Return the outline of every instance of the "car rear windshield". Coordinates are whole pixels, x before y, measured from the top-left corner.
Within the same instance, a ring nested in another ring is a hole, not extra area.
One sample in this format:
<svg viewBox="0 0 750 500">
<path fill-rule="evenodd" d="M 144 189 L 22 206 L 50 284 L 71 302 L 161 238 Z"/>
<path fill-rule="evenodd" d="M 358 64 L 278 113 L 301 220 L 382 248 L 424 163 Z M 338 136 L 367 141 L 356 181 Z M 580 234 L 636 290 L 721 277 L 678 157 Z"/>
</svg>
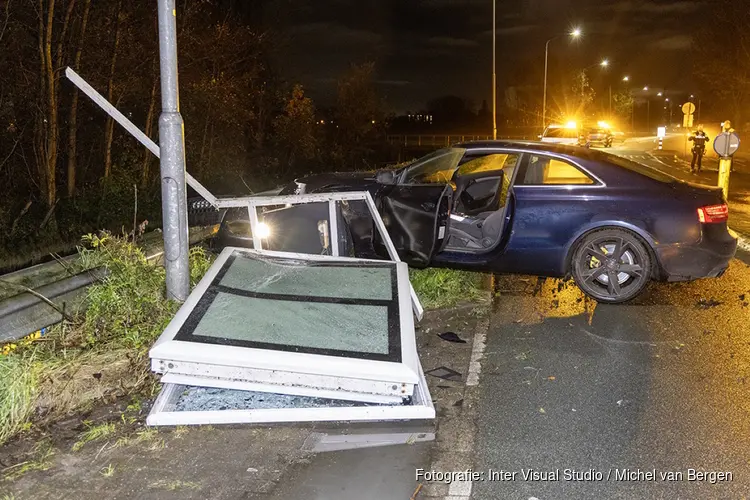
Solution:
<svg viewBox="0 0 750 500">
<path fill-rule="evenodd" d="M 622 157 L 606 153 L 598 153 L 605 157 L 604 159 L 609 163 L 643 175 L 660 182 L 669 183 L 673 183 L 679 180 L 674 177 L 641 163 L 636 162 Z"/>
</svg>

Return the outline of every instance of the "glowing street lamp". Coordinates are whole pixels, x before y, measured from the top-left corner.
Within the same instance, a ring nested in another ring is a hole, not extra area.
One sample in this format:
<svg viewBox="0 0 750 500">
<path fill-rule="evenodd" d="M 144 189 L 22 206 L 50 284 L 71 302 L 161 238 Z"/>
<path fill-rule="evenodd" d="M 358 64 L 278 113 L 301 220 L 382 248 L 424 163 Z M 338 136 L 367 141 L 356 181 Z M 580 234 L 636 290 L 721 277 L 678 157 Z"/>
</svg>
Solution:
<svg viewBox="0 0 750 500">
<path fill-rule="evenodd" d="M 603 59 L 600 64 L 603 67 L 607 67 L 609 65 L 609 61 L 607 59 Z"/>
<path fill-rule="evenodd" d="M 623 79 L 623 81 L 628 82 L 629 80 L 629 76 L 624 76 Z"/>
<path fill-rule="evenodd" d="M 649 89 L 649 87 L 648 86 L 644 86 L 643 89 L 643 91 L 648 91 Z"/>
<path fill-rule="evenodd" d="M 546 105 L 547 83 L 548 54 L 549 43 L 553 40 L 558 38 L 564 35 L 559 35 L 551 38 L 545 43 L 545 60 L 544 77 L 543 98 L 542 121 L 542 127 L 546 127 Z M 567 34 L 574 39 L 578 39 L 583 34 L 580 28 L 576 27 Z M 494 55 L 493 57 L 493 69 L 494 67 Z M 493 1 L 493 13 L 494 11 L 494 0 Z M 494 40 L 493 42 L 493 52 L 494 50 Z M 494 36 L 494 28 L 493 30 L 493 38 Z"/>
</svg>

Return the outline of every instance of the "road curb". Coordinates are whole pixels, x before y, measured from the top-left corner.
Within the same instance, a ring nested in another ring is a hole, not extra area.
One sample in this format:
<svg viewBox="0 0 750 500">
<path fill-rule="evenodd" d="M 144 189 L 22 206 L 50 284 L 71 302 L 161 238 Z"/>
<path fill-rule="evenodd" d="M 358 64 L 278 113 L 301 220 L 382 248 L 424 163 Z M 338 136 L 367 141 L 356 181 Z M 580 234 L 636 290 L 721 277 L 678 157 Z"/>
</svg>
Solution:
<svg viewBox="0 0 750 500">
<path fill-rule="evenodd" d="M 734 232 L 738 234 L 738 249 L 744 252 L 749 253 L 750 253 L 750 237 L 746 236 L 736 231 Z"/>
<path fill-rule="evenodd" d="M 472 346 L 469 367 L 463 392 L 463 401 L 461 414 L 451 422 L 439 421 L 437 434 L 443 442 L 440 448 L 446 451 L 436 451 L 433 455 L 430 467 L 431 471 L 448 472 L 464 472 L 472 469 L 475 461 L 474 452 L 477 433 L 477 421 L 479 397 L 479 390 L 478 386 L 481 372 L 481 362 L 484 352 L 489 324 L 491 301 L 487 303 L 487 316 L 479 321 L 472 340 Z M 453 481 L 449 484 L 441 483 L 427 483 L 418 497 L 421 500 L 470 500 L 473 485 L 471 481 Z M 457 421 L 460 425 L 461 433 L 450 433 L 451 440 L 445 440 L 446 434 L 439 434 L 441 426 L 452 427 L 456 425 Z"/>
</svg>

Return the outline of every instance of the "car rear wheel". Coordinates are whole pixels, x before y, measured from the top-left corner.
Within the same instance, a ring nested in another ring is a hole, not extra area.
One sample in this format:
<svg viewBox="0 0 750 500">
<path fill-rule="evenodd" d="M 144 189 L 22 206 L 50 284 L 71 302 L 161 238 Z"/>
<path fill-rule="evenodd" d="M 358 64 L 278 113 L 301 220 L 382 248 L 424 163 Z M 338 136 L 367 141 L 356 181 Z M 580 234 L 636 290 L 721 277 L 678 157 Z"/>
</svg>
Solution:
<svg viewBox="0 0 750 500">
<path fill-rule="evenodd" d="M 649 252 L 645 245 L 632 233 L 618 229 L 607 229 L 590 233 L 584 236 L 572 257 L 571 267 L 574 280 L 584 293 L 600 302 L 611 303 L 621 303 L 632 299 L 643 291 L 651 277 L 652 262 Z"/>
</svg>

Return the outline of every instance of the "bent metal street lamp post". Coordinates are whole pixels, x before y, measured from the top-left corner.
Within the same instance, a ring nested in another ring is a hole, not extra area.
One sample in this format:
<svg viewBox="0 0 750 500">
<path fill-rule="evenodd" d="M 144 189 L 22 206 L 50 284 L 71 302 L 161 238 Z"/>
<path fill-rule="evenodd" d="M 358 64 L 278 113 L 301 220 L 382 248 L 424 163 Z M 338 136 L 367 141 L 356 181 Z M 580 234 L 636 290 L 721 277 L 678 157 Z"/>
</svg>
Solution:
<svg viewBox="0 0 750 500">
<path fill-rule="evenodd" d="M 190 276 L 188 254 L 189 245 L 188 236 L 184 134 L 184 124 L 179 109 L 179 101 L 176 32 L 176 11 L 175 0 L 158 0 L 158 17 L 162 111 L 159 120 L 160 165 L 163 221 L 164 255 L 164 263 L 166 271 L 166 292 L 169 299 L 183 302 L 189 294 L 189 280 Z"/>
<path fill-rule="evenodd" d="M 543 96 L 542 119 L 542 128 L 546 127 L 546 107 L 547 85 L 548 54 L 549 44 L 552 41 L 564 35 L 558 35 L 551 38 L 546 42 L 545 47 L 545 58 L 544 77 Z M 568 35 L 575 39 L 581 36 L 581 30 L 578 28 L 574 28 Z"/>
</svg>

